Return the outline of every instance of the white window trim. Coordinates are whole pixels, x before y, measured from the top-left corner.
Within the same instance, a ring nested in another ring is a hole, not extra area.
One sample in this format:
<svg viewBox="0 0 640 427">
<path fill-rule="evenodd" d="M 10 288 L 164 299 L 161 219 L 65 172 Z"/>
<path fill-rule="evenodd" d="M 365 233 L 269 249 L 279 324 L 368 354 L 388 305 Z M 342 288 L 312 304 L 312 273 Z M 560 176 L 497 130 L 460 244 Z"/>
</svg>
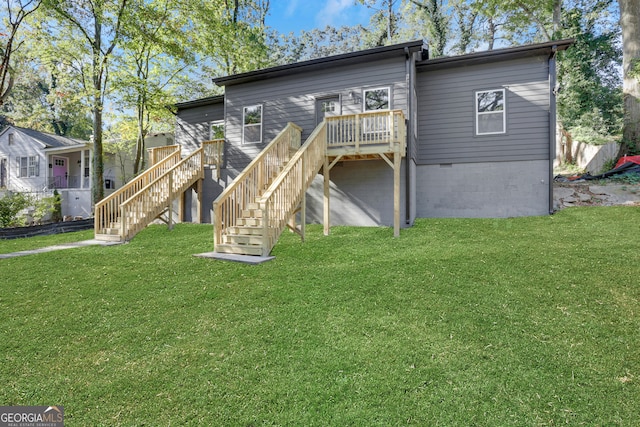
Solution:
<svg viewBox="0 0 640 427">
<path fill-rule="evenodd" d="M 243 107 L 242 126 L 242 145 L 258 144 L 262 144 L 263 134 L 264 112 L 263 104 L 254 104 Z M 254 107 L 260 107 L 260 116 L 261 120 L 259 124 L 255 124 L 245 125 L 245 117 L 247 109 Z M 245 131 L 247 126 L 260 126 L 259 137 L 259 141 L 255 141 L 245 142 Z"/>
<path fill-rule="evenodd" d="M 40 156 L 35 155 L 33 156 L 20 156 L 16 157 L 17 161 L 17 174 L 16 174 L 18 178 L 25 178 L 38 177 L 40 174 Z M 21 165 L 24 159 L 25 166 Z M 23 168 L 25 172 L 23 175 Z"/>
<path fill-rule="evenodd" d="M 500 88 L 498 89 L 493 89 L 481 90 L 475 91 L 474 96 L 475 125 L 475 135 L 480 136 L 489 135 L 506 134 L 506 115 L 507 107 L 506 92 L 505 88 Z M 502 111 L 482 112 L 478 112 L 478 94 L 488 92 L 502 92 L 503 96 L 503 107 Z M 502 131 L 494 132 L 480 132 L 479 127 L 479 116 L 484 115 L 488 115 L 491 114 L 502 114 Z"/>
<path fill-rule="evenodd" d="M 391 88 L 390 86 L 386 86 L 384 87 L 376 87 L 363 89 L 362 94 L 362 98 L 363 112 L 374 111 L 387 111 L 391 110 L 392 104 L 391 92 Z M 386 90 L 388 94 L 388 108 L 384 109 L 374 110 L 367 110 L 366 107 L 366 96 L 367 92 L 376 91 L 378 90 Z"/>
</svg>

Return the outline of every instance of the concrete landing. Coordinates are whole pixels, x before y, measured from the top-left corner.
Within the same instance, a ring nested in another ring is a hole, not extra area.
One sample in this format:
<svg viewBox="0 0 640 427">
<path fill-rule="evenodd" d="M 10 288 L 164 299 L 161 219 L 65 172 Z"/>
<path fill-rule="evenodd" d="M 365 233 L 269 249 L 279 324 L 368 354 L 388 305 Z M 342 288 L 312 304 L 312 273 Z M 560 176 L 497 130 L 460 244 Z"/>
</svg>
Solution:
<svg viewBox="0 0 640 427">
<path fill-rule="evenodd" d="M 245 255 L 231 254 L 212 252 L 206 252 L 208 253 L 194 254 L 195 257 L 214 259 L 226 261 L 237 262 L 248 264 L 255 265 L 261 264 L 275 259 L 275 256 L 266 256 L 268 257 Z"/>
<path fill-rule="evenodd" d="M 113 242 L 101 241 L 93 239 L 88 240 L 70 243 L 62 244 L 35 249 L 15 252 L 6 254 L 0 254 L 0 259 L 5 259 L 36 254 L 49 252 L 67 249 L 90 246 L 110 246 L 114 245 L 121 244 L 121 242 Z"/>
</svg>

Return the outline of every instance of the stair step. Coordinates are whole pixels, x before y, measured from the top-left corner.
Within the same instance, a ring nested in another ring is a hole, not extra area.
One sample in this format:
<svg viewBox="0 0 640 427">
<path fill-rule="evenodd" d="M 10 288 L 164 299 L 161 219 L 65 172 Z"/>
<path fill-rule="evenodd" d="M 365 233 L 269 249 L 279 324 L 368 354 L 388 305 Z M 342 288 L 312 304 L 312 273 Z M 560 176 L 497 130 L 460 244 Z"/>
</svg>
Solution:
<svg viewBox="0 0 640 427">
<path fill-rule="evenodd" d="M 259 209 L 253 209 L 249 208 L 242 211 L 242 217 L 249 218 L 262 218 L 263 216 L 263 211 Z"/>
<path fill-rule="evenodd" d="M 243 226 L 258 227 L 262 225 L 262 221 L 261 218 L 258 218 L 248 217 L 246 218 L 238 218 L 237 221 L 237 225 L 239 226 Z"/>
<path fill-rule="evenodd" d="M 261 246 L 246 245 L 224 244 L 218 244 L 215 248 L 215 252 L 231 254 L 244 255 L 249 255 L 262 256 L 262 250 Z"/>
<path fill-rule="evenodd" d="M 262 236 L 263 232 L 263 227 L 240 226 L 229 227 L 228 233 L 235 235 L 247 235 Z"/>
<path fill-rule="evenodd" d="M 223 244 L 240 245 L 255 245 L 260 246 L 263 241 L 263 237 L 260 235 L 235 234 L 228 234 L 223 236 Z"/>
<path fill-rule="evenodd" d="M 120 242 L 121 240 L 120 236 L 118 235 L 104 234 L 97 234 L 97 232 L 94 236 L 95 240 L 103 241 Z"/>
</svg>

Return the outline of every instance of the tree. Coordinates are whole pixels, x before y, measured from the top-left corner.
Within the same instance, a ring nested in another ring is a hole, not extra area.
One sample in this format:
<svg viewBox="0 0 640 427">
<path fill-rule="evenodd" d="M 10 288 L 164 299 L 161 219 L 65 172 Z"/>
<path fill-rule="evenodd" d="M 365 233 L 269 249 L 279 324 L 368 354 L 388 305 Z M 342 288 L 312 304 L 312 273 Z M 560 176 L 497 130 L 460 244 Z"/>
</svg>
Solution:
<svg viewBox="0 0 640 427">
<path fill-rule="evenodd" d="M 117 104 L 124 109 L 134 109 L 136 121 L 135 135 L 125 134 L 120 136 L 125 139 L 132 139 L 136 141 L 134 153 L 133 172 L 135 176 L 145 168 L 145 137 L 149 132 L 154 121 L 165 119 L 170 115 L 165 106 L 173 103 L 170 92 L 171 85 L 189 74 L 184 72 L 194 61 L 194 56 L 188 48 L 189 44 L 184 29 L 186 23 L 185 14 L 175 13 L 178 8 L 178 3 L 172 0 L 155 0 L 139 4 L 132 13 L 136 18 L 127 20 L 123 29 L 124 35 L 121 45 L 122 51 L 118 58 L 116 71 L 112 75 L 114 89 L 120 94 Z M 160 21 L 164 25 L 156 25 Z"/>
<path fill-rule="evenodd" d="M 447 3 L 443 0 L 410 0 L 416 6 L 424 21 L 424 34 L 430 43 L 430 47 L 429 56 L 433 58 L 444 55 L 450 35 L 450 15 L 447 9 Z"/>
<path fill-rule="evenodd" d="M 21 43 L 18 39 L 18 31 L 25 18 L 35 12 L 41 6 L 41 0 L 6 0 L 6 9 L 7 15 L 2 25 L 7 27 L 6 33 L 2 32 L 1 35 L 6 37 L 6 43 L 0 46 L 0 53 L 2 56 L 2 61 L 0 64 L 0 107 L 10 93 L 14 80 L 13 69 L 11 65 L 11 57 L 18 49 Z"/>
<path fill-rule="evenodd" d="M 564 32 L 567 36 L 575 38 L 575 44 L 569 49 L 560 53 L 558 64 L 558 83 L 562 89 L 558 95 L 558 118 L 564 132 L 569 132 L 576 138 L 575 131 L 580 131 L 583 137 L 605 140 L 609 135 L 618 134 L 620 127 L 622 97 L 621 96 L 619 72 L 621 53 L 617 42 L 620 35 L 619 27 L 608 17 L 607 9 L 610 3 L 606 0 L 584 0 L 565 11 L 563 22 Z M 582 143 L 590 141 L 581 139 Z"/>
<path fill-rule="evenodd" d="M 10 119 L 15 125 L 54 134 L 88 140 L 91 134 L 92 125 L 90 116 L 86 107 L 82 101 L 82 90 L 73 79 L 68 78 L 74 73 L 55 58 L 49 58 L 43 44 L 39 44 L 40 37 L 34 34 L 16 58 L 16 79 L 11 93 L 2 107 L 3 114 Z"/>
<path fill-rule="evenodd" d="M 89 51 L 90 91 L 89 96 L 93 120 L 92 202 L 96 203 L 104 197 L 103 131 L 103 110 L 108 79 L 108 62 L 121 38 L 121 30 L 127 6 L 129 0 L 46 0 L 48 6 L 59 20 L 62 26 L 66 27 L 75 35 L 74 40 L 84 42 L 79 44 L 83 46 Z"/>
<path fill-rule="evenodd" d="M 620 8 L 620 24 L 622 31 L 623 69 L 623 87 L 624 109 L 623 136 L 623 144 L 621 144 L 621 155 L 630 152 L 640 152 L 640 2 L 636 0 L 618 0 Z"/>
</svg>

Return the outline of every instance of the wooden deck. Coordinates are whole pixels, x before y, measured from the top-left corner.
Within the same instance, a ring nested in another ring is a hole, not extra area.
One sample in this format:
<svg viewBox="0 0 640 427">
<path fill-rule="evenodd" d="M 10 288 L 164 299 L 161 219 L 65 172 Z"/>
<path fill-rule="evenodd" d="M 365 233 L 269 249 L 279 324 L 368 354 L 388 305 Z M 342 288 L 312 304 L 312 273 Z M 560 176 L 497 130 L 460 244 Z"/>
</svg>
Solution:
<svg viewBox="0 0 640 427">
<path fill-rule="evenodd" d="M 265 256 L 269 254 L 283 230 L 288 227 L 299 234 L 304 240 L 305 224 L 305 194 L 319 170 L 323 168 L 324 182 L 324 218 L 325 234 L 329 234 L 330 226 L 329 206 L 330 200 L 329 184 L 331 168 L 339 161 L 382 159 L 394 169 L 394 235 L 399 236 L 400 214 L 400 171 L 401 159 L 405 154 L 406 127 L 402 110 L 375 112 L 326 118 L 301 146 L 299 142 L 301 128 L 291 124 L 254 160 L 214 202 L 214 252 L 222 253 Z M 295 224 L 296 213 L 300 213 L 300 225 Z M 293 145 L 293 141 L 301 148 L 292 152 Z"/>
</svg>

